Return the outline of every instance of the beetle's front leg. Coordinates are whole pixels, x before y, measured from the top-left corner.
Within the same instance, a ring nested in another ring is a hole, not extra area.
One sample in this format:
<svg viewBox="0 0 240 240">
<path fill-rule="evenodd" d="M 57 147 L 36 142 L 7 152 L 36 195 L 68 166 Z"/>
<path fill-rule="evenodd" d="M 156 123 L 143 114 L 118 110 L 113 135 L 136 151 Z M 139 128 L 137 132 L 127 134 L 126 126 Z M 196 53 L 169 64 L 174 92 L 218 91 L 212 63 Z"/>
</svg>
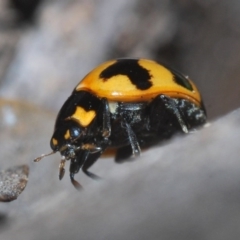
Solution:
<svg viewBox="0 0 240 240">
<path fill-rule="evenodd" d="M 87 152 L 89 153 L 84 162 L 82 167 L 82 171 L 88 176 L 94 179 L 100 179 L 100 177 L 94 174 L 93 173 L 88 171 L 88 170 L 98 159 L 105 150 L 110 144 L 110 142 L 107 138 L 103 139 L 97 144 L 101 150 L 96 152 Z"/>
<path fill-rule="evenodd" d="M 70 178 L 72 183 L 77 190 L 78 188 L 78 190 L 82 188 L 81 184 L 79 183 L 74 179 L 74 175 L 79 172 L 80 168 L 82 167 L 88 156 L 89 152 L 90 151 L 83 150 L 81 150 L 77 152 L 75 157 L 71 159 L 69 171 L 70 173 Z"/>
<path fill-rule="evenodd" d="M 60 163 L 59 166 L 59 179 L 60 181 L 63 177 L 65 173 L 65 165 L 66 159 L 64 158 L 62 158 Z"/>
<path fill-rule="evenodd" d="M 87 170 L 97 161 L 101 154 L 101 152 L 95 152 L 97 153 L 88 154 L 88 156 L 82 167 L 82 171 L 89 177 L 93 179 L 99 179 L 101 178 L 97 175 Z"/>
</svg>

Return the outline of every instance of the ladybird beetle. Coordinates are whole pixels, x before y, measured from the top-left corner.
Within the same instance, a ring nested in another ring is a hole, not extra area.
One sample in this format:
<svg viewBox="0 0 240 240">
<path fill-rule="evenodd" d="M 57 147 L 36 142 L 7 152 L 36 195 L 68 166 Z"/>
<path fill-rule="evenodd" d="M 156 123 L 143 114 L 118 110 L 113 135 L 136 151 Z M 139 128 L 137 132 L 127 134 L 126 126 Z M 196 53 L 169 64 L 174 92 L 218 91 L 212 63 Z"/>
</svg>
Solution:
<svg viewBox="0 0 240 240">
<path fill-rule="evenodd" d="M 88 170 L 96 161 L 107 148 L 117 148 L 115 159 L 116 162 L 123 162 L 131 156 L 140 156 L 141 148 L 145 148 L 168 138 L 177 132 L 188 133 L 189 130 L 206 123 L 206 112 L 199 92 L 193 82 L 187 77 L 176 71 L 151 60 L 143 59 L 118 59 L 103 63 L 88 74 L 83 79 L 75 88 L 70 96 L 62 107 L 57 117 L 53 135 L 50 142 L 53 152 L 38 157 L 33 161 L 39 161 L 44 157 L 59 151 L 62 157 L 59 168 L 59 178 L 62 179 L 64 172 L 65 161 L 70 159 L 70 178 L 72 183 L 77 189 L 82 186 L 74 179 L 74 175 L 81 169 L 88 177 L 95 178 L 98 176 Z"/>
</svg>

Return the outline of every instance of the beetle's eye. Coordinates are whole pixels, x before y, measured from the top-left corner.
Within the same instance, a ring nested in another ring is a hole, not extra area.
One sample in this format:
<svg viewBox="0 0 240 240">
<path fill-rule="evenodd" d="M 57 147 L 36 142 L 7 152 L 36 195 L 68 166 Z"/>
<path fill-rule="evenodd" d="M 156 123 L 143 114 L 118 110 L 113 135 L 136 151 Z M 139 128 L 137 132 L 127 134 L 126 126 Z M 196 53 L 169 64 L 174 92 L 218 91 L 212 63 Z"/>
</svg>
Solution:
<svg viewBox="0 0 240 240">
<path fill-rule="evenodd" d="M 81 133 L 80 129 L 75 127 L 74 127 L 70 129 L 71 138 L 74 139 L 79 138 Z"/>
</svg>

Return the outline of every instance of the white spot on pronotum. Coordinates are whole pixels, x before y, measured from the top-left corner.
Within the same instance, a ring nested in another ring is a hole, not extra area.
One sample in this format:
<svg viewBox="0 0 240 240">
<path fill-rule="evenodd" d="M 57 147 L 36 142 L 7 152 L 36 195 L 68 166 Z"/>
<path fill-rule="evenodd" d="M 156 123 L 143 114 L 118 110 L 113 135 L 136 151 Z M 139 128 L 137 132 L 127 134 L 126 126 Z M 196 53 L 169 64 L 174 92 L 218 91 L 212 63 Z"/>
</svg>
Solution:
<svg viewBox="0 0 240 240">
<path fill-rule="evenodd" d="M 118 107 L 118 103 L 117 102 L 113 102 L 109 101 L 108 103 L 109 105 L 109 109 L 112 114 L 116 113 L 117 107 Z"/>
</svg>

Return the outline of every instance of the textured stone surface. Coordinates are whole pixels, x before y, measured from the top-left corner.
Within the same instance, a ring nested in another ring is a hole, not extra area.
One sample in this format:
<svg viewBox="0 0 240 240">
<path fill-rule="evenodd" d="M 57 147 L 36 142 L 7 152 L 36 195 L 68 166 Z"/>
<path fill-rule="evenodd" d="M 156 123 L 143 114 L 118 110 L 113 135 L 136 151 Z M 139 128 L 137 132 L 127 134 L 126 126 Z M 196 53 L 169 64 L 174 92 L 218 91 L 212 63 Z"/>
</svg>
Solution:
<svg viewBox="0 0 240 240">
<path fill-rule="evenodd" d="M 37 163 L 33 163 L 29 156 L 21 156 L 17 159 L 15 154 L 8 157 L 13 165 L 24 160 L 31 165 L 28 186 L 18 199 L 8 204 L 0 204 L 1 219 L 0 238 L 6 239 L 37 239 L 141 239 L 237 239 L 240 233 L 238 226 L 240 219 L 240 196 L 239 192 L 240 176 L 239 148 L 240 130 L 240 109 L 214 122 L 208 127 L 186 136 L 179 136 L 165 144 L 160 145 L 143 152 L 141 157 L 132 162 L 123 164 L 115 164 L 111 158 L 101 159 L 90 169 L 104 179 L 100 181 L 94 181 L 80 173 L 75 177 L 84 185 L 84 190 L 79 192 L 75 190 L 71 184 L 67 175 L 61 182 L 57 180 L 58 171 L 59 155 L 54 156 Z M 39 131 L 44 126 L 48 126 L 52 119 L 52 116 L 40 111 L 34 111 L 35 118 L 39 120 L 37 128 L 38 135 L 32 136 L 32 132 L 28 133 L 39 142 L 31 142 L 31 154 L 40 154 L 46 142 L 47 133 Z M 28 140 L 18 144 L 24 148 L 24 144 L 30 144 Z M 29 113 L 25 107 L 25 114 Z"/>
<path fill-rule="evenodd" d="M 29 169 L 27 165 L 20 165 L 22 166 L 17 166 L 9 168 L 10 169 L 0 171 L 0 201 L 5 202 L 9 202 L 15 200 L 22 192 L 25 188 L 27 184 L 28 180 L 28 177 Z"/>
</svg>

